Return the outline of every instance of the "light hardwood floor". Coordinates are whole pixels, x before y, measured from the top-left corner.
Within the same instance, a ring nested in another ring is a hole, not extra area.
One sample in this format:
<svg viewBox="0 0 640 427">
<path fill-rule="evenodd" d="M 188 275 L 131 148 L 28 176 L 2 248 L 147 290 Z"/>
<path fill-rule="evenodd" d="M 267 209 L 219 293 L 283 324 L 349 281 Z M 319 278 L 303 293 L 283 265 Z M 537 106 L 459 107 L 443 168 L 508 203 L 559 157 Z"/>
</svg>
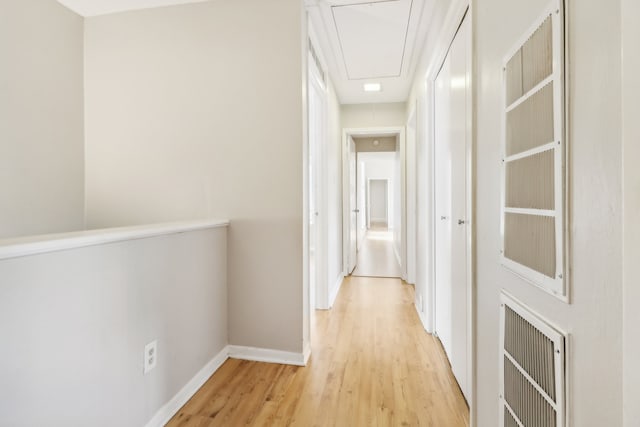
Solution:
<svg viewBox="0 0 640 427">
<path fill-rule="evenodd" d="M 468 425 L 469 412 L 438 341 L 423 330 L 413 306 L 413 288 L 397 279 L 352 277 L 346 278 L 333 310 L 316 312 L 313 320 L 312 355 L 307 368 L 229 359 L 172 419 L 168 426 L 328 426 L 414 426 L 455 427 Z"/>
<path fill-rule="evenodd" d="M 395 255 L 393 247 L 393 232 L 384 227 L 371 227 L 366 233 L 357 255 L 357 264 L 352 274 L 354 276 L 381 277 L 392 277 L 397 278 L 401 277 L 401 270 Z"/>
</svg>

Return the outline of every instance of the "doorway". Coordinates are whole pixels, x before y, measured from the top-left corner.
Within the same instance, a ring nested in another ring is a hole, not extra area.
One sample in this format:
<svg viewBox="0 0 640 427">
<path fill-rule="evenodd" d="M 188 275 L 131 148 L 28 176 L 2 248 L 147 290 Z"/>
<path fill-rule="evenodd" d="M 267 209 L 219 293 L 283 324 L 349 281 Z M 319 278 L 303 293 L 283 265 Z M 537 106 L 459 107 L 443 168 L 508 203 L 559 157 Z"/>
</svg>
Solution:
<svg viewBox="0 0 640 427">
<path fill-rule="evenodd" d="M 349 149 L 346 154 L 345 162 L 350 171 L 344 178 L 349 178 L 344 187 L 347 192 L 344 199 L 349 201 L 348 210 L 349 220 L 346 231 L 349 237 L 349 272 L 355 276 L 404 278 L 402 268 L 406 242 L 404 233 L 405 227 L 404 151 L 402 141 L 404 135 L 399 131 L 383 133 L 373 133 L 362 130 L 348 135 L 347 142 Z"/>
</svg>

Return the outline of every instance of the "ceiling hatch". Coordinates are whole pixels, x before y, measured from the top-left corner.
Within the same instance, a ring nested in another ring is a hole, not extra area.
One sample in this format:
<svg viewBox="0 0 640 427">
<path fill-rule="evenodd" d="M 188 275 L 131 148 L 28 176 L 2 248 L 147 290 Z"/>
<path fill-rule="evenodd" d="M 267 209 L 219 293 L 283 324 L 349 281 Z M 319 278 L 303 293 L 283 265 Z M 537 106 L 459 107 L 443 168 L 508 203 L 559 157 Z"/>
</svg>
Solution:
<svg viewBox="0 0 640 427">
<path fill-rule="evenodd" d="M 332 6 L 332 12 L 347 74 L 350 80 L 383 78 L 388 77 L 400 77 L 402 72 L 409 21 L 413 0 L 389 0 L 374 2 Z"/>
</svg>

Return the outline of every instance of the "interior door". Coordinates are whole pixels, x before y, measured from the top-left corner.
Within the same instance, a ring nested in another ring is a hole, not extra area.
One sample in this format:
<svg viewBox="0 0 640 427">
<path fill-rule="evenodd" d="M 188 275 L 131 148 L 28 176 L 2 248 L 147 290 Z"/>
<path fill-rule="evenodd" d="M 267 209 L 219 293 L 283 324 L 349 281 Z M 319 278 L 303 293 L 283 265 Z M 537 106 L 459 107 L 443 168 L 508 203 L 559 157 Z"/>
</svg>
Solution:
<svg viewBox="0 0 640 427">
<path fill-rule="evenodd" d="M 436 216 L 435 239 L 435 331 L 441 342 L 447 355 L 451 360 L 452 350 L 452 318 L 451 271 L 451 214 L 451 194 L 451 126 L 450 107 L 451 59 L 449 54 L 446 59 L 435 81 L 435 109 L 434 113 L 435 133 L 435 210 Z"/>
<path fill-rule="evenodd" d="M 466 217 L 467 181 L 466 155 L 467 151 L 467 78 L 467 26 L 465 21 L 458 32 L 451 47 L 451 78 L 450 91 L 451 125 L 450 129 L 451 135 L 450 141 L 451 155 L 451 255 L 451 293 L 452 305 L 451 309 L 452 351 L 450 358 L 453 372 L 464 394 L 468 397 L 468 371 L 467 361 L 468 341 L 468 316 L 470 312 L 467 299 L 467 230 L 468 222 Z"/>
<path fill-rule="evenodd" d="M 357 235 L 358 231 L 357 226 L 357 218 L 358 214 L 357 201 L 357 193 L 356 189 L 357 185 L 356 164 L 356 148 L 353 138 L 349 138 L 348 165 L 349 163 L 349 215 L 350 219 L 349 238 L 349 260 L 348 273 L 351 274 L 356 267 L 357 259 Z"/>
<path fill-rule="evenodd" d="M 451 364 L 452 370 L 465 396 L 469 398 L 468 360 L 469 350 L 469 289 L 467 283 L 467 233 L 468 221 L 466 217 L 467 185 L 467 121 L 468 71 L 469 67 L 468 60 L 469 38 L 467 19 L 464 20 L 458 31 L 436 81 L 435 96 L 435 184 L 436 229 L 435 233 L 436 303 L 435 330 L 443 345 Z"/>
</svg>

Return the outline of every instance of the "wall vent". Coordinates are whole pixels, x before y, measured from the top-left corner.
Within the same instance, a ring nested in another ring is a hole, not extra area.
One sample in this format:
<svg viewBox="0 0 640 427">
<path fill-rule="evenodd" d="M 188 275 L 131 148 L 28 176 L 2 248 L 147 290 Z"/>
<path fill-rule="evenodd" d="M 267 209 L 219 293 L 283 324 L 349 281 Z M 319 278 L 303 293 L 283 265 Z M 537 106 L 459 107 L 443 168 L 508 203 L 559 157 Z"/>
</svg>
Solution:
<svg viewBox="0 0 640 427">
<path fill-rule="evenodd" d="M 501 378 L 499 395 L 501 427 L 565 427 L 565 336 L 542 319 L 504 293 L 501 296 L 500 361 Z"/>
<path fill-rule="evenodd" d="M 501 261 L 504 266 L 521 277 L 563 300 L 568 301 L 565 261 L 567 257 L 566 244 L 566 168 L 564 38 L 564 11 L 562 1 L 555 0 L 514 47 L 504 60 L 504 113 L 502 179 L 502 238 Z"/>
</svg>

